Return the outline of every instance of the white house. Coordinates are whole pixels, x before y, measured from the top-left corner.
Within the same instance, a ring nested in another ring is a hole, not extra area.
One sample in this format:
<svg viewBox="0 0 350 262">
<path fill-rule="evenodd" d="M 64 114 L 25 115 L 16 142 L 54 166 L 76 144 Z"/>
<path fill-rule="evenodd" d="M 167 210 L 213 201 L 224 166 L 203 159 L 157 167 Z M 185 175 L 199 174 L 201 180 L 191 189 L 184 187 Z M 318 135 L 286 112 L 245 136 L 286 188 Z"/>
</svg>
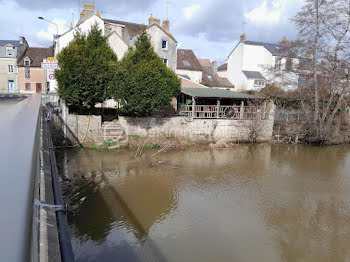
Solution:
<svg viewBox="0 0 350 262">
<path fill-rule="evenodd" d="M 177 59 L 177 40 L 169 33 L 169 20 L 164 20 L 162 26 L 160 24 L 160 20 L 155 18 L 151 15 L 149 19 L 149 24 L 147 25 L 102 18 L 99 13 L 95 13 L 94 4 L 84 4 L 84 9 L 81 13 L 77 26 L 58 37 L 55 50 L 56 55 L 74 39 L 74 34 L 79 30 L 83 33 L 88 33 L 93 25 L 97 24 L 100 29 L 102 29 L 102 33 L 106 36 L 111 47 L 120 60 L 125 54 L 129 47 L 134 47 L 135 40 L 142 31 L 146 31 L 150 38 L 155 51 L 163 60 L 169 68 L 175 71 Z"/>
<path fill-rule="evenodd" d="M 258 90 L 266 86 L 266 82 L 273 82 L 277 84 L 282 83 L 280 79 L 273 77 L 270 70 L 282 70 L 286 72 L 291 81 L 297 83 L 298 81 L 298 75 L 293 72 L 293 69 L 298 66 L 298 59 L 294 58 L 287 53 L 283 47 L 287 40 L 282 40 L 281 44 L 273 44 L 246 40 L 245 34 L 243 34 L 240 41 L 227 58 L 227 70 L 224 65 L 218 73 L 223 76 L 227 75 L 228 80 L 233 83 L 235 87 L 235 91 L 239 91 Z M 280 86 L 285 89 L 289 89 L 297 85 L 289 85 L 287 86 Z"/>
</svg>

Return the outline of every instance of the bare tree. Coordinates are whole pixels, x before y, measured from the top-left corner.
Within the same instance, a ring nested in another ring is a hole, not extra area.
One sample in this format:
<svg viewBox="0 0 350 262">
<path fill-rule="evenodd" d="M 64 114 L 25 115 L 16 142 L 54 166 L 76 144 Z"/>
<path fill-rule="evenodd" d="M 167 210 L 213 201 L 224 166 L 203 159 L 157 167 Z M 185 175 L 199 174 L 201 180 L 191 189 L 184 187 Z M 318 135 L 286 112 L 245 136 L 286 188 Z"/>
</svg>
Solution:
<svg viewBox="0 0 350 262">
<path fill-rule="evenodd" d="M 298 39 L 285 45 L 286 52 L 290 57 L 298 58 L 298 64 L 294 65 L 292 72 L 304 80 L 296 83 L 295 78 L 290 77 L 290 71 L 286 70 L 275 70 L 275 68 L 270 68 L 269 72 L 274 76 L 272 79 L 279 79 L 279 85 L 284 86 L 289 86 L 294 85 L 295 91 L 289 94 L 298 99 L 300 110 L 302 110 L 306 118 L 305 131 L 309 142 L 323 142 L 328 139 L 330 135 L 334 133 L 332 126 L 339 117 L 343 116 L 348 104 L 348 99 L 350 88 L 350 51 L 349 47 L 350 41 L 350 0 L 305 0 L 305 4 L 302 8 L 292 20 L 296 25 L 298 29 Z"/>
</svg>

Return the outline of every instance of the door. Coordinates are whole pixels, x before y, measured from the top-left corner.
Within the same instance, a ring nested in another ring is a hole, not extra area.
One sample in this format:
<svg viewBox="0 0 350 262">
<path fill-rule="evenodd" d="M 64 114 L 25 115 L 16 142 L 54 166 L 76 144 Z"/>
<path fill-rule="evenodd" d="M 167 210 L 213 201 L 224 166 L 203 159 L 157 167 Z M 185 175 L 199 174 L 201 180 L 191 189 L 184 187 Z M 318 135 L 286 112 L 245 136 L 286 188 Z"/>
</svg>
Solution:
<svg viewBox="0 0 350 262">
<path fill-rule="evenodd" d="M 42 91 L 42 83 L 36 83 L 36 92 L 38 93 Z"/>
<path fill-rule="evenodd" d="M 15 88 L 14 81 L 13 80 L 9 80 L 8 83 L 8 92 L 11 93 L 15 93 Z"/>
</svg>

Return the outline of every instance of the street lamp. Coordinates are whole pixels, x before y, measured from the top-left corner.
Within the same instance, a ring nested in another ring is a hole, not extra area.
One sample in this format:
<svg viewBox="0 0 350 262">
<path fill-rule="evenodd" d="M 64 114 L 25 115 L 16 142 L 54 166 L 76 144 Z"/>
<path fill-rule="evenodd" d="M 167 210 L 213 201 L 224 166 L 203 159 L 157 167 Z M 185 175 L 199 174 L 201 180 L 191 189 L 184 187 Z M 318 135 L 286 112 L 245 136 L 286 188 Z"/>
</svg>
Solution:
<svg viewBox="0 0 350 262">
<path fill-rule="evenodd" d="M 56 37 L 53 38 L 56 38 L 58 37 L 58 25 L 55 23 L 42 17 L 38 17 L 39 20 L 43 20 L 56 26 Z"/>
<path fill-rule="evenodd" d="M 56 50 L 55 54 L 57 54 L 59 52 L 59 48 L 58 33 L 58 25 L 55 23 L 40 16 L 41 17 L 38 17 L 39 20 L 43 20 L 56 26 L 56 36 L 55 34 L 54 39 L 56 43 Z"/>
</svg>

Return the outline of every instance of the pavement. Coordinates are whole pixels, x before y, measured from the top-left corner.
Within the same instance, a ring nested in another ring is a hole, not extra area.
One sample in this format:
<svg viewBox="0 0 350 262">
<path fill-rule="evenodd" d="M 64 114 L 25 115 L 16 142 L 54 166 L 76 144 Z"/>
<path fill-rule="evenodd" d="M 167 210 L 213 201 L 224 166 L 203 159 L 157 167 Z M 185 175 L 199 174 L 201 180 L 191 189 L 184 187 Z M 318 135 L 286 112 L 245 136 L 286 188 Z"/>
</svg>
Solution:
<svg viewBox="0 0 350 262">
<path fill-rule="evenodd" d="M 9 108 L 7 107 L 12 106 L 22 101 L 28 97 L 26 95 L 12 94 L 0 94 L 0 111 L 4 108 Z"/>
</svg>

